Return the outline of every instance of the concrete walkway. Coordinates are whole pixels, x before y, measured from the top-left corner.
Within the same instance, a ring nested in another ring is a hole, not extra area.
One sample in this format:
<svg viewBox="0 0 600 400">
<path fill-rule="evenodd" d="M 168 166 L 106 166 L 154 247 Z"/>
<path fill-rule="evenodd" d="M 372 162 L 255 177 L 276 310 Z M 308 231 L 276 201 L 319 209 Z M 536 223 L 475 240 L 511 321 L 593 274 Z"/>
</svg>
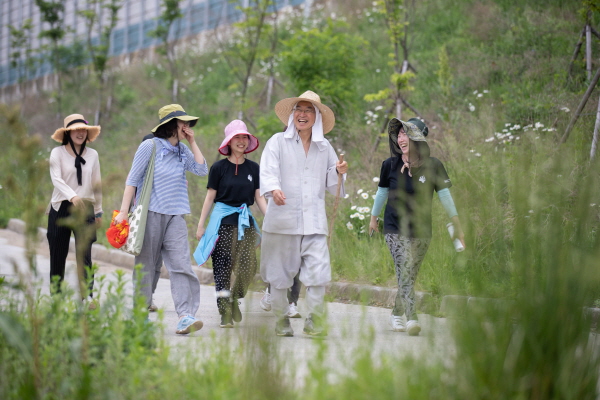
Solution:
<svg viewBox="0 0 600 400">
<path fill-rule="evenodd" d="M 374 356 L 397 356 L 412 355 L 444 358 L 452 352 L 451 339 L 448 332 L 447 320 L 424 314 L 419 316 L 423 331 L 419 337 L 411 337 L 404 333 L 393 332 L 388 323 L 390 313 L 389 309 L 331 302 L 327 304 L 329 329 L 329 336 L 325 339 L 328 350 L 326 358 L 329 365 L 334 365 L 339 372 L 349 368 L 352 358 L 361 346 L 367 346 Z M 259 304 L 262 294 L 250 291 L 242 303 L 243 321 L 233 329 L 223 329 L 219 327 L 220 319 L 216 306 L 214 286 L 201 285 L 201 305 L 196 317 L 204 322 L 204 329 L 191 335 L 183 336 L 174 334 L 177 319 L 170 291 L 170 280 L 161 278 L 153 300 L 163 312 L 164 336 L 166 342 L 177 349 L 201 348 L 214 338 L 229 338 L 231 343 L 257 334 L 274 341 L 282 356 L 293 357 L 297 375 L 304 376 L 308 370 L 308 363 L 319 347 L 314 345 L 320 340 L 302 334 L 304 319 L 291 319 L 295 337 L 281 338 L 274 335 L 275 318 L 272 313 L 263 311 Z M 17 279 L 15 268 L 25 274 L 29 271 L 25 256 L 23 236 L 11 230 L 0 230 L 0 274 L 10 279 Z M 42 293 L 49 294 L 49 262 L 47 245 L 39 244 L 36 258 L 38 275 L 33 279 L 41 284 Z M 115 280 L 115 271 L 123 268 L 100 260 L 98 276 L 105 275 L 107 280 Z M 75 288 L 77 283 L 74 254 L 70 252 L 67 263 L 66 281 Z M 306 316 L 304 300 L 300 298 L 299 309 L 302 315 Z M 131 270 L 125 268 L 127 280 L 131 281 Z M 151 321 L 157 321 L 158 313 L 150 313 Z M 128 282 L 129 293 L 133 292 L 131 282 Z"/>
</svg>

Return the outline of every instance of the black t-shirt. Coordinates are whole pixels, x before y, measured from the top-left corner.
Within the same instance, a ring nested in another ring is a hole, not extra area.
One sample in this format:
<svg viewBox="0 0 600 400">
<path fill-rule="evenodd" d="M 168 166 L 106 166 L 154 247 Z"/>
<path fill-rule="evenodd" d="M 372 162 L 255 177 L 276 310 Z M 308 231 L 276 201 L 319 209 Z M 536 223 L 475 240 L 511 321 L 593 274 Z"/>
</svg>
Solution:
<svg viewBox="0 0 600 400">
<path fill-rule="evenodd" d="M 215 202 L 221 202 L 233 207 L 238 207 L 245 203 L 248 207 L 254 204 L 255 192 L 260 187 L 259 180 L 259 165 L 255 162 L 247 159 L 241 164 L 237 165 L 237 175 L 235 175 L 236 169 L 236 165 L 231 162 L 227 159 L 222 159 L 213 164 L 209 172 L 207 188 L 216 190 Z M 222 219 L 222 224 L 226 224 L 237 225 L 239 213 L 235 213 Z"/>
<path fill-rule="evenodd" d="M 393 233 L 412 238 L 431 238 L 432 234 L 431 221 L 433 192 L 453 186 L 443 165 L 437 158 L 428 157 L 420 167 L 412 167 L 411 171 L 412 177 L 408 176 L 408 167 L 401 174 L 400 170 L 404 166 L 400 157 L 392 157 L 387 159 L 382 163 L 379 186 L 389 188 L 388 199 L 384 215 L 384 233 Z"/>
</svg>

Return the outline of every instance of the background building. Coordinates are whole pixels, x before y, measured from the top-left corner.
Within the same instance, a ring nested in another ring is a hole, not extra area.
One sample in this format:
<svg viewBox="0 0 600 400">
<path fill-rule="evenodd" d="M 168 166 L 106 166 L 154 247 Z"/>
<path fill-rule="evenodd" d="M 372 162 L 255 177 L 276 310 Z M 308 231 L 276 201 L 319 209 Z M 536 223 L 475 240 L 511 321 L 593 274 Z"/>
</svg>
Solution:
<svg viewBox="0 0 600 400">
<path fill-rule="evenodd" d="M 52 74 L 52 68 L 49 62 L 44 62 L 40 52 L 48 41 L 39 39 L 39 33 L 48 27 L 42 26 L 40 11 L 34 0 L 0 0 L 0 89 L 15 84 L 21 79 L 31 80 Z M 144 49 L 148 49 L 158 44 L 157 39 L 149 37 L 148 32 L 156 28 L 161 9 L 162 0 L 125 0 L 118 14 L 118 22 L 112 33 L 109 53 L 111 57 L 131 54 Z M 188 38 L 213 29 L 220 25 L 235 22 L 240 18 L 240 11 L 235 9 L 237 5 L 247 6 L 250 0 L 240 0 L 238 4 L 231 3 L 227 0 L 182 0 L 181 5 L 183 17 L 176 22 L 170 31 L 173 40 Z M 27 71 L 23 72 L 22 59 L 21 66 L 11 66 L 12 56 L 15 50 L 11 48 L 10 26 L 20 29 L 28 18 L 33 24 L 30 44 L 33 56 L 40 61 Z M 63 41 L 63 45 L 72 44 L 79 40 L 86 40 L 88 29 L 85 19 L 78 13 L 88 7 L 88 0 L 64 0 L 65 9 L 64 18 L 64 26 L 68 26 L 70 31 Z M 275 0 L 274 11 L 289 6 L 296 6 L 306 3 L 312 3 L 312 0 Z M 100 19 L 108 19 L 108 11 L 99 12 Z"/>
</svg>

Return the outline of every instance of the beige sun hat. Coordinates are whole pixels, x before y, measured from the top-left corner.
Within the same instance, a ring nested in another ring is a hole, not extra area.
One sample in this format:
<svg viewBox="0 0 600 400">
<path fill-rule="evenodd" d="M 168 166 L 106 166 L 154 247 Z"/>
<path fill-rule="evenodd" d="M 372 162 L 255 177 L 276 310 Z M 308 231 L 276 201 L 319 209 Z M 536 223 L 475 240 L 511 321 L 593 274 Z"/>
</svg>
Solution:
<svg viewBox="0 0 600 400">
<path fill-rule="evenodd" d="M 175 118 L 184 121 L 190 121 L 190 127 L 194 126 L 199 118 L 199 117 L 192 116 L 187 114 L 181 105 L 177 104 L 171 104 L 161 107 L 158 112 L 160 122 L 158 125 L 150 131 L 154 133 L 161 125 L 165 124 Z"/>
<path fill-rule="evenodd" d="M 63 143 L 64 133 L 67 131 L 81 129 L 85 129 L 88 131 L 87 140 L 89 142 L 93 142 L 101 132 L 101 126 L 90 126 L 81 114 L 71 114 L 64 119 L 64 127 L 57 129 L 51 137 L 51 138 L 60 143 Z"/>
<path fill-rule="evenodd" d="M 331 131 L 335 124 L 335 117 L 333 111 L 327 106 L 321 103 L 320 96 L 311 90 L 305 92 L 298 97 L 288 98 L 279 101 L 275 106 L 275 112 L 278 117 L 283 123 L 285 125 L 287 125 L 294 106 L 301 101 L 306 101 L 311 102 L 314 106 L 318 108 L 322 116 L 323 126 L 323 133 L 325 134 Z"/>
</svg>

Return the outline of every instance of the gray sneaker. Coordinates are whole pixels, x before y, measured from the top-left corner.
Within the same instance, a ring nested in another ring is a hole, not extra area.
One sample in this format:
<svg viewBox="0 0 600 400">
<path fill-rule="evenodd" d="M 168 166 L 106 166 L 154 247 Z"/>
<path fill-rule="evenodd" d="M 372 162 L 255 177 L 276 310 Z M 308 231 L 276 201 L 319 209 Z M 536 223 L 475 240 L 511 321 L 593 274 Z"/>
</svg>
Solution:
<svg viewBox="0 0 600 400">
<path fill-rule="evenodd" d="M 324 326 L 321 318 L 316 315 L 311 313 L 305 321 L 303 332 L 305 334 L 313 336 L 327 336 L 327 331 Z"/>
<path fill-rule="evenodd" d="M 275 332 L 277 336 L 281 336 L 292 337 L 294 333 L 289 320 L 288 318 L 282 318 L 276 322 Z"/>
</svg>

